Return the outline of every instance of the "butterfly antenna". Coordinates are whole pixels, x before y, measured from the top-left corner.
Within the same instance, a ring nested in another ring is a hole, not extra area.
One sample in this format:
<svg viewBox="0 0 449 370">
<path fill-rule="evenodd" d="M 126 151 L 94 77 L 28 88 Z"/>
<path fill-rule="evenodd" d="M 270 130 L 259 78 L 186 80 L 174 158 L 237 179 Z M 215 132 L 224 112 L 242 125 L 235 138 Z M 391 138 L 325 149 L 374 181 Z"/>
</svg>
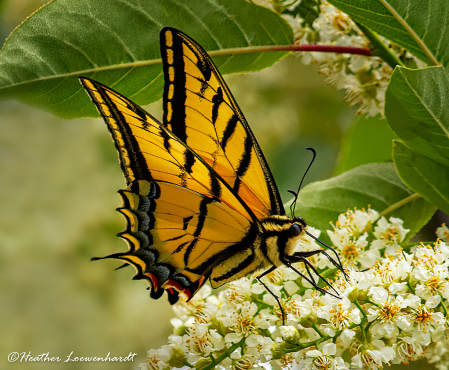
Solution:
<svg viewBox="0 0 449 370">
<path fill-rule="evenodd" d="M 298 193 L 292 190 L 286 190 L 290 193 L 293 194 L 294 198 L 294 199 L 290 205 L 290 213 L 293 218 L 294 212 L 294 210 L 296 202 L 298 195 Z"/>
<path fill-rule="evenodd" d="M 309 164 L 302 178 L 298 188 L 297 192 L 291 191 L 293 190 L 288 190 L 288 191 L 296 197 L 294 199 L 290 206 L 291 216 L 293 216 L 295 211 L 296 202 L 298 197 L 299 192 L 302 186 L 304 180 L 316 157 L 316 152 L 313 148 L 309 147 L 305 149 L 312 151 L 313 155 L 312 159 Z"/>
</svg>

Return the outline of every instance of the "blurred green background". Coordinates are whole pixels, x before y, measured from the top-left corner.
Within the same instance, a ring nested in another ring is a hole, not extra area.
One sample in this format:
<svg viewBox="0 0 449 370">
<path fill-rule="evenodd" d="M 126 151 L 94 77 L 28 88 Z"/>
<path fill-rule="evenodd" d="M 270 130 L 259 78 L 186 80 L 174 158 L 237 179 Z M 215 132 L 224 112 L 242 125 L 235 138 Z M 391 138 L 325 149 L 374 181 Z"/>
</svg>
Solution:
<svg viewBox="0 0 449 370">
<path fill-rule="evenodd" d="M 114 193 L 125 186 L 115 150 L 105 125 L 100 119 L 81 119 L 66 121 L 14 101 L 0 102 L 0 200 L 1 204 L 0 225 L 0 369 L 131 369 L 144 360 L 147 350 L 164 344 L 171 331 L 172 310 L 165 297 L 157 301 L 149 299 L 145 281 L 132 282 L 133 268 L 113 271 L 120 263 L 111 261 L 91 262 L 90 258 L 125 249 L 127 245 L 114 235 L 124 229 L 124 220 L 114 209 L 120 205 L 119 196 Z M 288 57 L 270 68 L 254 74 L 226 76 L 227 81 L 253 130 L 269 162 L 284 201 L 289 199 L 286 189 L 296 189 L 311 156 L 304 148 L 311 146 L 317 150 L 318 157 L 305 182 L 316 181 L 366 162 L 388 160 L 392 141 L 381 139 L 392 135 L 385 123 L 376 119 L 365 120 L 355 116 L 342 100 L 343 94 L 326 85 L 314 66 L 304 66 L 297 57 Z M 126 356 L 131 352 L 137 352 L 134 363 L 72 363 L 68 364 L 26 363 L 8 363 L 6 357 L 11 352 L 30 352 L 33 357 L 47 352 L 64 360 L 73 350 L 73 356 Z M 1 0 L 0 37 L 3 41 L 15 27 L 45 2 L 40 0 Z M 145 108 L 157 117 L 162 117 L 160 101 Z M 339 154 L 342 143 L 347 143 L 339 161 Z M 370 150 L 385 145 L 382 152 Z"/>
</svg>

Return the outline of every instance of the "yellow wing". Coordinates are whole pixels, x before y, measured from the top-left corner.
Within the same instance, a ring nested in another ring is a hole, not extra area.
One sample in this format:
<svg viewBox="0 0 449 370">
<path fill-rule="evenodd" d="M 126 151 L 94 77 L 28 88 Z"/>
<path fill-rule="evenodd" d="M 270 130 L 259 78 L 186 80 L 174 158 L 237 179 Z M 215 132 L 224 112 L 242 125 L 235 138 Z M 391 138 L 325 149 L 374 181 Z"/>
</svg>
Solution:
<svg viewBox="0 0 449 370">
<path fill-rule="evenodd" d="M 258 218 L 262 219 L 272 214 L 285 214 L 280 196 L 267 163 L 250 128 L 222 77 L 205 50 L 197 43 L 179 30 L 167 27 L 161 31 L 161 52 L 163 64 L 165 83 L 163 98 L 164 102 L 164 115 L 163 124 L 182 140 L 228 183 L 235 193 L 239 195 Z"/>
<path fill-rule="evenodd" d="M 176 301 L 180 292 L 191 298 L 212 272 L 213 268 L 232 256 L 243 251 L 244 259 L 236 261 L 229 269 L 248 268 L 248 262 L 253 266 L 257 266 L 252 248 L 255 241 L 259 236 L 259 223 L 248 206 L 234 195 L 232 189 L 204 161 L 160 123 L 141 108 L 109 87 L 87 78 L 79 78 L 105 120 L 118 151 L 122 169 L 129 188 L 120 192 L 124 201 L 124 206 L 118 210 L 125 215 L 128 223 L 126 231 L 120 235 L 128 242 L 129 250 L 124 253 L 116 253 L 104 258 L 117 258 L 135 266 L 137 273 L 136 278 L 149 280 L 152 287 L 151 296 L 158 299 L 164 290 L 168 291 L 171 304 Z M 218 278 L 228 279 L 228 272 L 223 270 Z"/>
</svg>

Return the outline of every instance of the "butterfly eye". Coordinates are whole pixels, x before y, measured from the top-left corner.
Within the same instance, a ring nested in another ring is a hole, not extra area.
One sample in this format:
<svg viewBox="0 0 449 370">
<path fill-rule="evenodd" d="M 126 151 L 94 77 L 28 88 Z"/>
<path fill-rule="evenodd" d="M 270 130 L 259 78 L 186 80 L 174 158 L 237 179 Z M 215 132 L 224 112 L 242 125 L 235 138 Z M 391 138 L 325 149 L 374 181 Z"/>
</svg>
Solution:
<svg viewBox="0 0 449 370">
<path fill-rule="evenodd" d="M 302 227 L 298 224 L 293 224 L 290 228 L 289 232 L 291 237 L 295 237 L 301 234 L 302 230 Z"/>
</svg>

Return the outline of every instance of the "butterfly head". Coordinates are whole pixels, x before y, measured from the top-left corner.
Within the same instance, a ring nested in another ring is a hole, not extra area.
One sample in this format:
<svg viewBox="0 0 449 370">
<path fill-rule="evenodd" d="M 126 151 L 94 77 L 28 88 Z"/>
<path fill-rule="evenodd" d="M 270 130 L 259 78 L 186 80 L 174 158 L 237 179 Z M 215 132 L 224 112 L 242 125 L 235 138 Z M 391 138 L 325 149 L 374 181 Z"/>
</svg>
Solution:
<svg viewBox="0 0 449 370">
<path fill-rule="evenodd" d="M 305 221 L 299 217 L 292 217 L 277 215 L 273 215 L 263 221 L 263 226 L 265 230 L 265 235 L 267 247 L 267 251 L 270 259 L 274 264 L 278 266 L 283 263 L 283 256 L 293 252 L 299 240 L 305 233 L 307 226 Z"/>
<path fill-rule="evenodd" d="M 306 227 L 305 223 L 302 219 L 298 218 L 296 220 L 292 220 L 295 222 L 290 225 L 289 230 L 290 238 L 295 238 L 300 236 L 303 232 L 305 227 Z"/>
<path fill-rule="evenodd" d="M 302 218 L 298 217 L 293 217 L 289 226 L 288 231 L 288 239 L 286 243 L 285 252 L 283 253 L 289 254 L 293 253 L 300 238 L 305 235 L 305 232 L 307 227 L 306 223 Z"/>
</svg>

